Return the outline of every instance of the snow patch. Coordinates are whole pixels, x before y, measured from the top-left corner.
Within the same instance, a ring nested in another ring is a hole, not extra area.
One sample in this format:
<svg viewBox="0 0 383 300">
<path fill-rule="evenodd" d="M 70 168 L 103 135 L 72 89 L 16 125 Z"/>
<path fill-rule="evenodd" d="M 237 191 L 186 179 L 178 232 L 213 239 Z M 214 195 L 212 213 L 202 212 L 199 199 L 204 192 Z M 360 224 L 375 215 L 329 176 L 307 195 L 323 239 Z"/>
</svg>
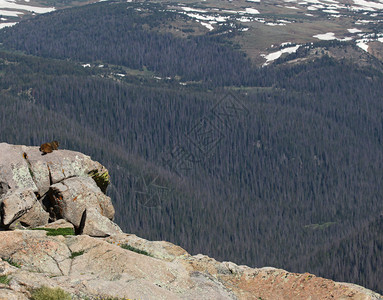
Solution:
<svg viewBox="0 0 383 300">
<path fill-rule="evenodd" d="M 245 10 L 247 14 L 259 14 L 261 13 L 257 10 L 253 8 L 246 8 Z"/>
<path fill-rule="evenodd" d="M 202 15 L 194 13 L 183 13 L 190 17 L 198 20 L 205 21 L 213 21 L 220 22 L 224 22 L 230 17 L 226 17 L 218 15 L 219 16 Z"/>
<path fill-rule="evenodd" d="M 19 4 L 14 1 L 0 0 L 0 8 L 5 9 L 12 9 L 25 11 L 37 13 L 45 13 L 50 12 L 55 10 L 55 8 L 53 7 L 39 7 L 28 5 Z"/>
<path fill-rule="evenodd" d="M 361 0 L 353 0 L 354 4 L 361 6 L 364 8 L 377 9 L 383 9 L 383 3 L 378 3 L 369 1 Z"/>
<path fill-rule="evenodd" d="M 205 27 L 210 31 L 214 30 L 214 28 L 210 23 L 206 23 L 201 21 L 200 24 L 204 26 Z"/>
<path fill-rule="evenodd" d="M 246 17 L 243 17 L 236 19 L 240 22 L 250 22 L 253 20 L 250 18 Z"/>
<path fill-rule="evenodd" d="M 193 12 L 198 12 L 205 13 L 208 11 L 204 10 L 196 9 L 188 7 L 181 7 L 184 11 Z"/>
<path fill-rule="evenodd" d="M 358 20 L 354 23 L 357 25 L 369 24 L 370 23 L 374 23 L 377 21 L 371 20 Z"/>
<path fill-rule="evenodd" d="M 327 32 L 329 33 L 322 34 L 318 34 L 313 36 L 313 37 L 318 39 L 321 40 L 333 40 L 338 39 L 334 36 L 336 35 L 332 32 Z"/>
<path fill-rule="evenodd" d="M 266 62 L 262 65 L 265 66 L 266 66 L 271 62 L 277 59 L 284 53 L 291 53 L 289 54 L 296 52 L 301 45 L 295 45 L 297 46 L 288 47 L 275 52 L 271 53 L 267 55 L 260 55 L 263 56 L 266 60 Z"/>
<path fill-rule="evenodd" d="M 265 25 L 270 26 L 284 26 L 287 24 L 279 23 L 266 22 Z"/>
<path fill-rule="evenodd" d="M 358 40 L 356 41 L 356 45 L 365 51 L 368 52 L 368 49 L 369 47 L 366 41 L 362 39 L 363 40 Z"/>
<path fill-rule="evenodd" d="M 15 25 L 16 24 L 18 23 L 16 22 L 11 22 L 7 23 L 1 23 L 0 25 L 0 29 L 7 27 L 10 27 Z"/>
<path fill-rule="evenodd" d="M 352 29 L 347 29 L 349 33 L 357 33 L 362 32 L 362 30 L 355 28 L 350 28 Z"/>
<path fill-rule="evenodd" d="M 18 16 L 23 14 L 22 12 L 16 11 L 0 10 L 0 15 L 5 16 L 14 17 L 18 17 Z"/>
</svg>

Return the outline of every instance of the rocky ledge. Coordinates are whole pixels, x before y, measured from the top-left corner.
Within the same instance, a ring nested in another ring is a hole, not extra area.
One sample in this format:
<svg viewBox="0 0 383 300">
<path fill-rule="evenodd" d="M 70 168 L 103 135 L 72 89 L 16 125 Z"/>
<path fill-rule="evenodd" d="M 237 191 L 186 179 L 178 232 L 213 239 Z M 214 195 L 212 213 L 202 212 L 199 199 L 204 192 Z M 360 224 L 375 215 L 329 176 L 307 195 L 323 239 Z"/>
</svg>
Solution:
<svg viewBox="0 0 383 300">
<path fill-rule="evenodd" d="M 37 147 L 16 146 L 2 143 L 0 147 L 0 201 L 1 205 L 0 258 L 0 299 L 29 299 L 33 290 L 42 286 L 58 287 L 70 294 L 73 299 L 246 299 L 383 299 L 380 295 L 357 285 L 336 282 L 309 274 L 299 274 L 273 268 L 252 268 L 228 262 L 219 262 L 201 254 L 193 256 L 180 247 L 164 241 L 148 241 L 131 234 L 124 234 L 113 221 L 114 210 L 110 198 L 105 194 L 109 179 L 107 169 L 87 156 L 77 152 L 61 150 L 42 155 Z"/>
</svg>

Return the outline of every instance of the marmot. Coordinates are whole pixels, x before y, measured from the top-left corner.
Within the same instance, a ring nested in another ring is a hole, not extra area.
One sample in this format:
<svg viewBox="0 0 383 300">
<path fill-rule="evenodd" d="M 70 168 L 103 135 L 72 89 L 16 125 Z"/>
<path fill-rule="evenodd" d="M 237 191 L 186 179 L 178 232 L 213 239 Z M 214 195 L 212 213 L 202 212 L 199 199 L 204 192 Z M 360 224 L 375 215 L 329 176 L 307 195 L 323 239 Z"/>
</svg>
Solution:
<svg viewBox="0 0 383 300">
<path fill-rule="evenodd" d="M 39 150 L 44 153 L 43 154 L 43 155 L 53 152 L 53 150 L 58 150 L 59 142 L 57 141 L 52 141 L 54 142 L 46 143 L 45 143 L 41 145 Z"/>
</svg>

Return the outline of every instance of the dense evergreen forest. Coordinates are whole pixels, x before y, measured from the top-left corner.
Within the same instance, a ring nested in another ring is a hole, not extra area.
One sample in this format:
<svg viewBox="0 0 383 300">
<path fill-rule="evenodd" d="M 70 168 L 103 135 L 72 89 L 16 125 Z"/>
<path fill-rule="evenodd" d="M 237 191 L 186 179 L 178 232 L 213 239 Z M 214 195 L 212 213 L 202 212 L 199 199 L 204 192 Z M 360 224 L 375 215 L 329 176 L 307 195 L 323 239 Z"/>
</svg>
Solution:
<svg viewBox="0 0 383 300">
<path fill-rule="evenodd" d="M 337 61 L 325 56 L 303 64 L 281 64 L 260 69 L 254 68 L 244 55 L 227 41 L 227 36 L 213 34 L 185 39 L 155 30 L 166 20 L 175 16 L 168 12 L 159 13 L 156 6 L 148 6 L 145 15 L 131 13 L 137 7 L 126 3 L 100 3 L 43 15 L 0 31 L 0 40 L 5 50 L 0 51 L 0 141 L 18 144 L 37 145 L 53 139 L 59 140 L 63 148 L 85 152 L 109 168 L 112 178 L 109 192 L 116 208 L 116 220 L 123 230 L 151 240 L 167 240 L 182 246 L 192 254 L 203 253 L 220 260 L 227 260 L 256 267 L 273 266 L 297 272 L 308 272 L 338 280 L 358 283 L 382 293 L 382 261 L 383 129 L 382 73 L 375 68 L 360 67 L 347 60 Z M 86 62 L 95 66 L 86 69 L 80 65 Z M 185 86 L 182 80 L 194 81 Z M 138 60 L 138 53 L 146 54 Z M 169 75 L 170 79 L 157 79 Z"/>
<path fill-rule="evenodd" d="M 43 15 L 36 19 L 28 20 L 13 28 L 3 30 L 1 34 L 1 41 L 9 47 L 22 50 L 30 54 L 60 58 L 69 58 L 86 62 L 90 62 L 100 60 L 106 63 L 121 65 L 131 68 L 138 69 L 145 67 L 156 72 L 162 76 L 181 76 L 183 80 L 192 81 L 202 81 L 206 84 L 223 85 L 242 85 L 253 81 L 253 74 L 250 62 L 243 53 L 221 45 L 224 41 L 222 34 L 218 33 L 213 35 L 191 37 L 187 39 L 176 37 L 168 33 L 156 30 L 167 22 L 185 17 L 174 12 L 164 11 L 162 5 L 148 4 L 132 4 L 113 2 L 107 2 L 84 7 L 58 11 L 52 14 Z M 221 30 L 225 29 L 224 25 Z"/>
</svg>

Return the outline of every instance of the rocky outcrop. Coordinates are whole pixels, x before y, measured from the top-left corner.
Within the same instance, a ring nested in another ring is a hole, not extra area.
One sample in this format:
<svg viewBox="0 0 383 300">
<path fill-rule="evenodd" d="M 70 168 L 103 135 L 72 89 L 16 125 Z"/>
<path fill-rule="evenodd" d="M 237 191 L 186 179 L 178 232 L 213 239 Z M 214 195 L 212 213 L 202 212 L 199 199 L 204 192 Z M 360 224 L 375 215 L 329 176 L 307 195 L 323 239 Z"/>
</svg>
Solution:
<svg viewBox="0 0 383 300">
<path fill-rule="evenodd" d="M 64 219 L 74 225 L 76 232 L 80 233 L 85 230 L 87 235 L 100 236 L 106 236 L 121 233 L 120 228 L 112 222 L 114 215 L 114 209 L 110 198 L 105 194 L 109 179 L 108 171 L 104 166 L 90 159 L 90 157 L 78 152 L 63 150 L 58 150 L 44 155 L 39 151 L 39 147 L 32 147 L 12 145 L 0 142 L 0 200 L 1 228 L 25 228 L 41 226 L 60 219 Z"/>
<path fill-rule="evenodd" d="M 318 277 L 307 273 L 303 274 L 290 273 L 281 269 L 267 268 L 254 269 L 229 262 L 220 262 L 203 255 L 190 256 L 184 249 L 167 242 L 151 242 L 126 233 L 103 238 L 96 238 L 85 235 L 69 236 L 47 236 L 45 231 L 16 230 L 1 232 L 2 242 L 0 246 L 0 252 L 3 259 L 0 263 L 0 276 L 5 275 L 10 279 L 9 285 L 0 286 L 0 299 L 27 299 L 31 289 L 45 285 L 51 287 L 59 287 L 70 293 L 74 299 L 96 299 L 118 297 L 122 299 L 235 299 L 346 299 L 383 299 L 380 295 L 359 286 L 336 282 Z"/>
<path fill-rule="evenodd" d="M 0 254 L 0 299 L 28 299 L 33 289 L 43 286 L 58 287 L 69 293 L 73 299 L 103 299 L 107 298 L 136 299 L 280 299 L 383 299 L 380 295 L 356 285 L 336 282 L 309 274 L 297 274 L 274 268 L 253 268 L 237 265 L 231 262 L 219 262 L 201 254 L 193 256 L 180 247 L 164 241 L 149 241 L 132 234 L 126 234 L 113 222 L 114 210 L 110 198 L 105 194 L 109 178 L 106 168 L 83 154 L 71 151 L 57 150 L 42 156 L 37 147 L 14 146 L 0 143 L 0 193 L 1 213 Z"/>
</svg>

